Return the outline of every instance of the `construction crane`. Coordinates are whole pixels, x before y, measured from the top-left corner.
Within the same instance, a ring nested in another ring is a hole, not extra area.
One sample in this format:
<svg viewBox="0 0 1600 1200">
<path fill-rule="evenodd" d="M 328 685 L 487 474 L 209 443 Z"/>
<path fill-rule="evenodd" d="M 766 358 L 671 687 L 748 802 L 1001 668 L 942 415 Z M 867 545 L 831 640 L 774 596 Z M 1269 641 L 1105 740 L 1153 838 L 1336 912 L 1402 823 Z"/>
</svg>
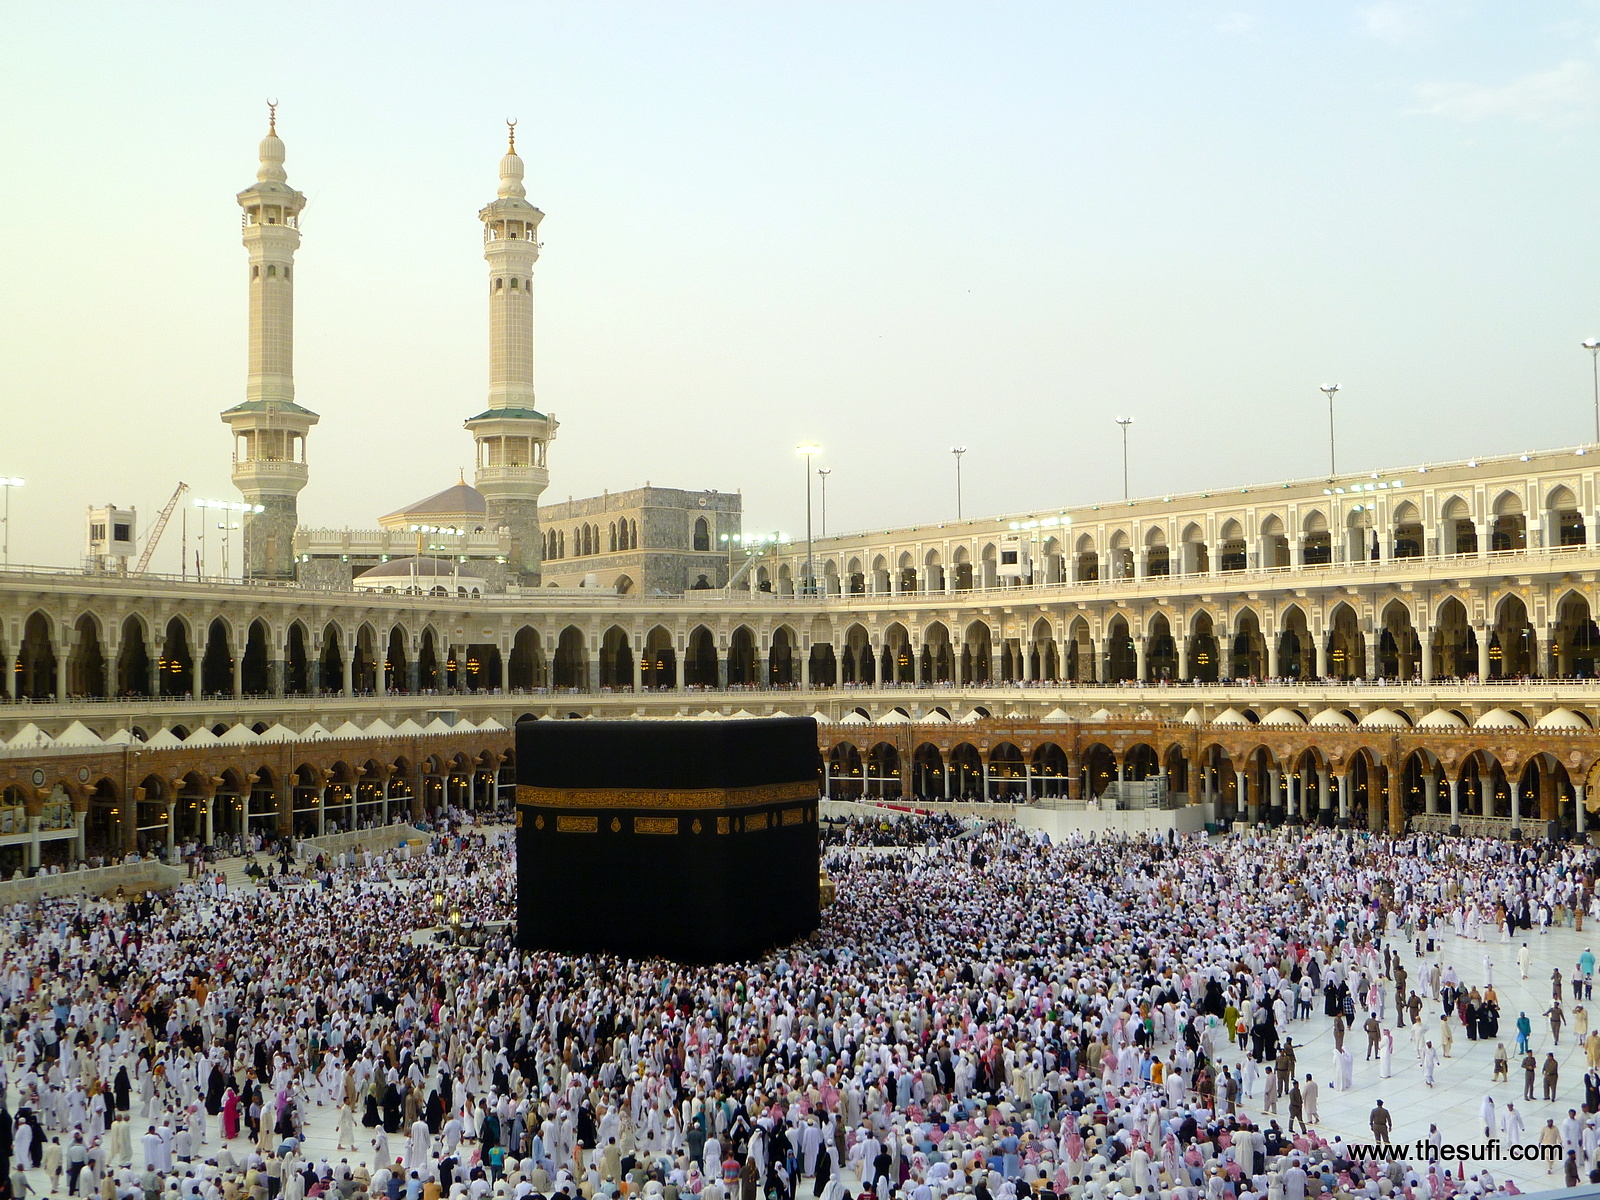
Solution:
<svg viewBox="0 0 1600 1200">
<path fill-rule="evenodd" d="M 144 575 L 159 541 L 180 499 L 189 489 L 185 482 L 180 481 L 171 497 L 159 514 L 154 526 L 146 539 L 146 544 L 133 575 L 140 576 Z"/>
</svg>

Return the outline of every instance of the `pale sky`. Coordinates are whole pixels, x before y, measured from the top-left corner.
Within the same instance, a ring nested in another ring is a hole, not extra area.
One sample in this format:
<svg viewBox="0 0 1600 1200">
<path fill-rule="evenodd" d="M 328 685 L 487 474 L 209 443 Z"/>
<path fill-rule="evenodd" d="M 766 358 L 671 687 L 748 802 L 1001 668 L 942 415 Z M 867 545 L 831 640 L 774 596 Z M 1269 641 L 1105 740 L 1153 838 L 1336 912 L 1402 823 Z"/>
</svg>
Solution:
<svg viewBox="0 0 1600 1200">
<path fill-rule="evenodd" d="M 965 513 L 995 515 L 1121 496 L 1118 415 L 1131 415 L 1135 494 L 1246 484 L 1326 472 L 1326 410 L 1318 384 L 1340 382 L 1339 464 L 1353 470 L 1574 444 L 1594 436 L 1591 364 L 1579 341 L 1600 334 L 1600 4 L 1431 3 L 378 5 L 7 4 L 0 53 L 0 470 L 29 481 L 12 496 L 12 562 L 76 564 L 89 503 L 136 504 L 147 526 L 180 478 L 199 496 L 234 498 L 222 410 L 244 397 L 246 265 L 234 195 L 253 181 L 268 95 L 278 97 L 290 182 L 309 196 L 296 275 L 298 401 L 320 413 L 300 516 L 307 527 L 373 527 L 377 515 L 450 484 L 473 457 L 462 421 L 485 407 L 486 293 L 477 210 L 493 197 L 506 117 L 517 117 L 530 199 L 546 212 L 536 288 L 539 406 L 560 418 L 546 501 L 644 484 L 744 491 L 747 530 L 804 531 L 804 471 L 792 447 L 816 439 L 830 468 L 828 528 L 836 533 L 953 518 L 952 444 L 965 444 Z M 177 537 L 168 538 L 155 567 L 177 569 Z"/>
</svg>

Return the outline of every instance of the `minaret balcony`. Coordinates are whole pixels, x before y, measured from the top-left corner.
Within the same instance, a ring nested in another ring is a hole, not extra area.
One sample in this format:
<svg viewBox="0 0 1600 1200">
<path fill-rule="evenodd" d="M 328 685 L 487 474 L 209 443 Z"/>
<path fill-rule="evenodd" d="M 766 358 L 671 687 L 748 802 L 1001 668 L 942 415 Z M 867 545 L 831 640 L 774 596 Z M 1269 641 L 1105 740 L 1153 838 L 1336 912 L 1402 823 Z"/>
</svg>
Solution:
<svg viewBox="0 0 1600 1200">
<path fill-rule="evenodd" d="M 491 464 L 477 467 L 475 471 L 475 485 L 481 492 L 498 487 L 511 487 L 524 488 L 531 485 L 543 489 L 549 484 L 548 468 L 541 466 L 514 464 Z"/>
<path fill-rule="evenodd" d="M 295 494 L 304 487 L 309 477 L 308 463 L 298 461 L 258 459 L 254 460 L 235 457 L 233 464 L 232 481 L 242 492 L 251 490 L 288 494 Z"/>
</svg>

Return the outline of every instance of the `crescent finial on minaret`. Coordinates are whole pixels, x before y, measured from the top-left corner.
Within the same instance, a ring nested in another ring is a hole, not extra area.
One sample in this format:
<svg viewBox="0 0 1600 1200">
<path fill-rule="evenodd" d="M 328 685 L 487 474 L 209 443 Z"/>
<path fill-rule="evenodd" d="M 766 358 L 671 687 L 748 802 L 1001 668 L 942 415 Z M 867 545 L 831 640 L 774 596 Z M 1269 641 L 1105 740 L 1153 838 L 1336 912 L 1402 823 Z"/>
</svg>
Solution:
<svg viewBox="0 0 1600 1200">
<path fill-rule="evenodd" d="M 268 99 L 269 113 L 269 135 L 275 135 L 276 108 L 279 102 L 275 99 Z"/>
<path fill-rule="evenodd" d="M 517 119 L 507 119 L 506 123 L 508 127 L 508 153 L 515 154 L 515 128 L 517 124 Z"/>
</svg>

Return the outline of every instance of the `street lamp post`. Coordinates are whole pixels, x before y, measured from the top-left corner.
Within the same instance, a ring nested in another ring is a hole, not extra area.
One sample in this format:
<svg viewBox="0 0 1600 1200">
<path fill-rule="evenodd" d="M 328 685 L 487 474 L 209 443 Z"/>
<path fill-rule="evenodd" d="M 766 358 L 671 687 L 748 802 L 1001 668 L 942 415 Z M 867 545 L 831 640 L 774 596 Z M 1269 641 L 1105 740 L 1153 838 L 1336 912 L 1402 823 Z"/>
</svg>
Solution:
<svg viewBox="0 0 1600 1200">
<path fill-rule="evenodd" d="M 827 478 L 831 473 L 832 468 L 817 468 L 816 472 L 821 481 L 820 491 L 819 536 L 826 538 L 826 490 Z"/>
<path fill-rule="evenodd" d="M 1334 425 L 1334 399 L 1340 388 L 1339 383 L 1321 385 L 1319 390 L 1327 396 L 1329 407 L 1330 468 L 1330 479 L 1337 475 L 1336 468 Z"/>
<path fill-rule="evenodd" d="M 1588 339 L 1580 344 L 1591 352 L 1594 374 L 1595 418 L 1596 426 L 1596 441 L 1600 443 L 1600 339 Z"/>
<path fill-rule="evenodd" d="M 5 569 L 9 570 L 9 518 L 10 496 L 12 488 L 23 486 L 25 481 L 21 478 L 11 477 L 0 477 L 0 485 L 5 491 L 5 499 L 3 523 L 3 561 Z"/>
<path fill-rule="evenodd" d="M 806 458 L 807 504 L 806 526 L 807 532 L 807 549 L 805 575 L 803 580 L 804 594 L 810 595 L 815 593 L 813 556 L 812 515 L 812 493 L 811 489 L 812 459 L 815 454 L 820 453 L 821 448 L 818 444 L 808 442 L 796 447 L 796 451 Z"/>
<path fill-rule="evenodd" d="M 958 520 L 962 520 L 962 485 L 961 472 L 962 458 L 967 451 L 967 447 L 963 446 L 951 447 L 951 452 L 954 456 L 956 469 L 956 484 L 957 516 Z"/>
<path fill-rule="evenodd" d="M 215 510 L 225 515 L 216 527 L 223 532 L 223 563 L 222 574 L 225 579 L 229 572 L 228 558 L 228 547 L 230 530 L 240 528 L 238 523 L 230 521 L 227 515 L 231 513 L 258 514 L 265 511 L 264 506 L 257 504 L 196 498 L 193 502 L 193 507 L 209 510 Z M 201 558 L 197 575 L 204 578 L 205 548 L 205 523 L 201 522 L 199 537 L 199 551 Z"/>
<path fill-rule="evenodd" d="M 1124 496 L 1125 501 L 1130 498 L 1129 483 L 1128 452 L 1128 430 L 1134 419 L 1130 417 L 1117 417 L 1115 422 L 1121 427 L 1122 435 L 1122 449 Z"/>
</svg>

